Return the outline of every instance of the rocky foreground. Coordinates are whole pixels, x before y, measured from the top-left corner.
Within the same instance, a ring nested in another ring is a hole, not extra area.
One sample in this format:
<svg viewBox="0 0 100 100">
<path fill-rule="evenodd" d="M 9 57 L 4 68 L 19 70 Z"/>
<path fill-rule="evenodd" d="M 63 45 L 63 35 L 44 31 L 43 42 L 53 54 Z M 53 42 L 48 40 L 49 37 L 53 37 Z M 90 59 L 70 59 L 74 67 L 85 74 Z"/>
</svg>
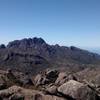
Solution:
<svg viewBox="0 0 100 100">
<path fill-rule="evenodd" d="M 100 70 L 98 69 L 90 68 L 92 69 L 86 69 L 83 71 L 75 73 L 67 72 L 60 72 L 56 70 L 47 70 L 38 74 L 34 76 L 31 76 L 27 74 L 29 73 L 24 74 L 20 72 L 15 72 L 11 70 L 7 70 L 7 71 L 0 70 L 0 100 L 100 100 L 100 77 L 99 72 Z M 85 74 L 88 75 L 88 78 L 85 77 Z M 95 78 L 90 78 L 93 77 Z M 94 74 L 91 74 L 92 73 Z"/>
</svg>

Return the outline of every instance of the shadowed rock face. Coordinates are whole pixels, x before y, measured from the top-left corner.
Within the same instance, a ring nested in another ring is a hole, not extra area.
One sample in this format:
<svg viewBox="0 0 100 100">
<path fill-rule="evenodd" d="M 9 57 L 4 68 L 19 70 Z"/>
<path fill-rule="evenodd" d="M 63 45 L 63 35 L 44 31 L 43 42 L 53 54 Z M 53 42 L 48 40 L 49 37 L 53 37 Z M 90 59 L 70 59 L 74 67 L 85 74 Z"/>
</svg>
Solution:
<svg viewBox="0 0 100 100">
<path fill-rule="evenodd" d="M 92 65 L 96 64 L 99 64 L 100 62 L 100 56 L 96 54 L 88 52 L 89 51 L 82 50 L 73 46 L 69 47 L 62 46 L 56 45 L 50 45 L 45 42 L 42 38 L 38 38 L 34 37 L 36 38 L 28 38 L 20 40 L 16 40 L 8 43 L 7 48 L 5 45 L 1 45 L 0 48 L 0 68 L 2 69 L 6 69 L 10 68 L 14 70 L 17 70 L 30 73 L 31 74 L 35 74 L 48 68 L 53 68 L 66 70 L 70 70 L 70 68 L 74 71 L 78 71 L 90 66 L 87 65 L 92 64 Z"/>
<path fill-rule="evenodd" d="M 7 47 L 3 44 L 1 44 L 0 47 L 0 49 L 5 49 Z"/>
</svg>

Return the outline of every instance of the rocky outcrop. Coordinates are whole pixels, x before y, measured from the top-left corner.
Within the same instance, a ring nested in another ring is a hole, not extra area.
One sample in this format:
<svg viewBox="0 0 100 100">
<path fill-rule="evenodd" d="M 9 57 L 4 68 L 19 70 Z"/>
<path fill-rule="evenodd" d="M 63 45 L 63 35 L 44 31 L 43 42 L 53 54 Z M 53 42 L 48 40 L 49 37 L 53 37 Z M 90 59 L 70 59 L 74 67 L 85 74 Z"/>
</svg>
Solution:
<svg viewBox="0 0 100 100">
<path fill-rule="evenodd" d="M 9 70 L 6 71 L 0 70 L 0 90 L 4 89 L 11 86 L 15 84 L 16 85 L 23 86 L 24 87 L 29 86 L 33 86 L 33 83 L 31 77 L 29 75 L 19 72 L 16 71 L 16 72 L 9 69 Z"/>
<path fill-rule="evenodd" d="M 97 98 L 95 92 L 88 87 L 88 86 L 76 81 L 72 80 L 68 81 L 67 83 L 65 83 L 58 88 L 58 90 L 59 92 L 67 97 L 72 98 L 72 100 L 97 100 Z"/>
<path fill-rule="evenodd" d="M 60 85 L 64 84 L 64 83 L 69 81 L 70 80 L 76 80 L 77 82 L 77 77 L 73 74 L 68 74 L 65 72 L 60 72 L 58 76 L 56 81 L 55 82 L 56 85 Z"/>
<path fill-rule="evenodd" d="M 4 90 L 0 91 L 0 98 L 3 99 L 7 99 L 8 97 L 8 100 L 66 100 L 64 98 L 50 95 L 46 95 L 41 92 L 34 90 L 25 89 L 17 86 L 13 86 L 9 88 Z"/>
<path fill-rule="evenodd" d="M 59 97 L 59 96 L 69 100 L 99 100 L 99 94 L 94 87 L 90 86 L 92 85 L 85 82 L 86 83 L 77 82 L 79 81 L 78 79 L 79 77 L 75 74 L 68 74 L 64 72 L 60 72 L 60 73 L 54 70 L 52 71 L 48 71 L 43 74 L 43 73 L 36 76 L 35 81 L 35 82 L 39 83 L 38 86 L 41 86 L 41 90 L 44 91 L 45 94 L 50 95 L 54 95 Z M 52 77 L 53 75 L 54 77 L 57 72 L 57 77 L 55 77 L 55 81 L 53 82 L 48 81 L 48 84 L 45 83 L 45 81 L 49 79 L 49 80 L 53 78 Z M 49 77 L 51 77 L 50 79 L 46 77 L 48 75 L 52 75 Z M 52 73 L 56 72 L 55 73 L 55 74 Z M 42 83 L 43 81 L 43 85 Z M 53 74 L 50 74 L 51 73 Z"/>
<path fill-rule="evenodd" d="M 34 83 L 36 86 L 43 85 L 47 82 L 45 81 L 48 81 L 45 77 L 40 74 L 39 74 L 35 77 L 34 82 Z"/>
<path fill-rule="evenodd" d="M 36 86 L 49 84 L 54 83 L 55 83 L 56 80 L 58 76 L 59 72 L 56 70 L 47 70 L 49 71 L 45 71 L 40 74 L 36 75 L 35 80 L 34 78 L 34 83 Z"/>
<path fill-rule="evenodd" d="M 57 87 L 58 86 L 52 85 L 54 86 L 47 87 L 45 90 L 46 94 L 57 95 L 58 92 Z"/>
</svg>

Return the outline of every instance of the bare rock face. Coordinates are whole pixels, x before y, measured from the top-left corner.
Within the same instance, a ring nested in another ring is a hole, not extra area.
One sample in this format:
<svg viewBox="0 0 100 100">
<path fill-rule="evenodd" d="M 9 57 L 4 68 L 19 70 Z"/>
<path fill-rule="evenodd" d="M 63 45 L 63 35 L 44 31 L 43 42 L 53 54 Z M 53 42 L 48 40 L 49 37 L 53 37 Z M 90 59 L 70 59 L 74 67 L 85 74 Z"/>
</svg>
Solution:
<svg viewBox="0 0 100 100">
<path fill-rule="evenodd" d="M 45 90 L 47 94 L 56 95 L 57 93 L 57 86 L 53 85 L 54 86 L 49 87 Z"/>
<path fill-rule="evenodd" d="M 68 74 L 64 72 L 60 72 L 62 73 L 59 73 L 57 80 L 56 79 L 55 84 L 60 85 L 64 84 L 64 83 L 69 81 L 70 80 L 76 80 L 77 82 L 77 80 L 76 76 L 72 74 L 68 75 Z"/>
<path fill-rule="evenodd" d="M 72 80 L 69 81 L 60 86 L 58 89 L 59 92 L 67 97 L 73 98 L 71 99 L 73 100 L 97 100 L 96 97 L 96 95 L 88 86 L 76 81 Z"/>
<path fill-rule="evenodd" d="M 61 72 L 61 74 L 60 72 L 56 81 L 55 84 L 60 85 L 61 85 L 66 82 L 67 74 L 63 72 Z"/>
</svg>

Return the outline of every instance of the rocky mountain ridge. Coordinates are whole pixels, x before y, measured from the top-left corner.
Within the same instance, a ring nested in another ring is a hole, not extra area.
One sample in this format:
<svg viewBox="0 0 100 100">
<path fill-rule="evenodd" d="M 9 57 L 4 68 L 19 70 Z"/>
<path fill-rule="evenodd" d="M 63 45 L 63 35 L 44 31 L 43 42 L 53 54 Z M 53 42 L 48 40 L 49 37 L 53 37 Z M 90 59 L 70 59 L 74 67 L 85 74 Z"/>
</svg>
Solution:
<svg viewBox="0 0 100 100">
<path fill-rule="evenodd" d="M 7 69 L 12 68 L 10 69 L 26 72 L 26 71 L 33 74 L 38 73 L 40 71 L 44 70 L 48 68 L 64 69 L 69 69 L 70 71 L 70 67 L 74 70 L 80 70 L 92 65 L 92 66 L 96 65 L 95 66 L 100 64 L 100 55 L 94 53 L 88 52 L 90 51 L 83 50 L 73 46 L 69 47 L 62 46 L 56 45 L 50 45 L 45 42 L 42 38 L 38 38 L 36 37 L 34 38 L 28 38 L 20 40 L 16 40 L 8 43 L 8 45 L 6 46 L 2 44 L 1 46 L 0 44 L 0 68 Z"/>
</svg>

